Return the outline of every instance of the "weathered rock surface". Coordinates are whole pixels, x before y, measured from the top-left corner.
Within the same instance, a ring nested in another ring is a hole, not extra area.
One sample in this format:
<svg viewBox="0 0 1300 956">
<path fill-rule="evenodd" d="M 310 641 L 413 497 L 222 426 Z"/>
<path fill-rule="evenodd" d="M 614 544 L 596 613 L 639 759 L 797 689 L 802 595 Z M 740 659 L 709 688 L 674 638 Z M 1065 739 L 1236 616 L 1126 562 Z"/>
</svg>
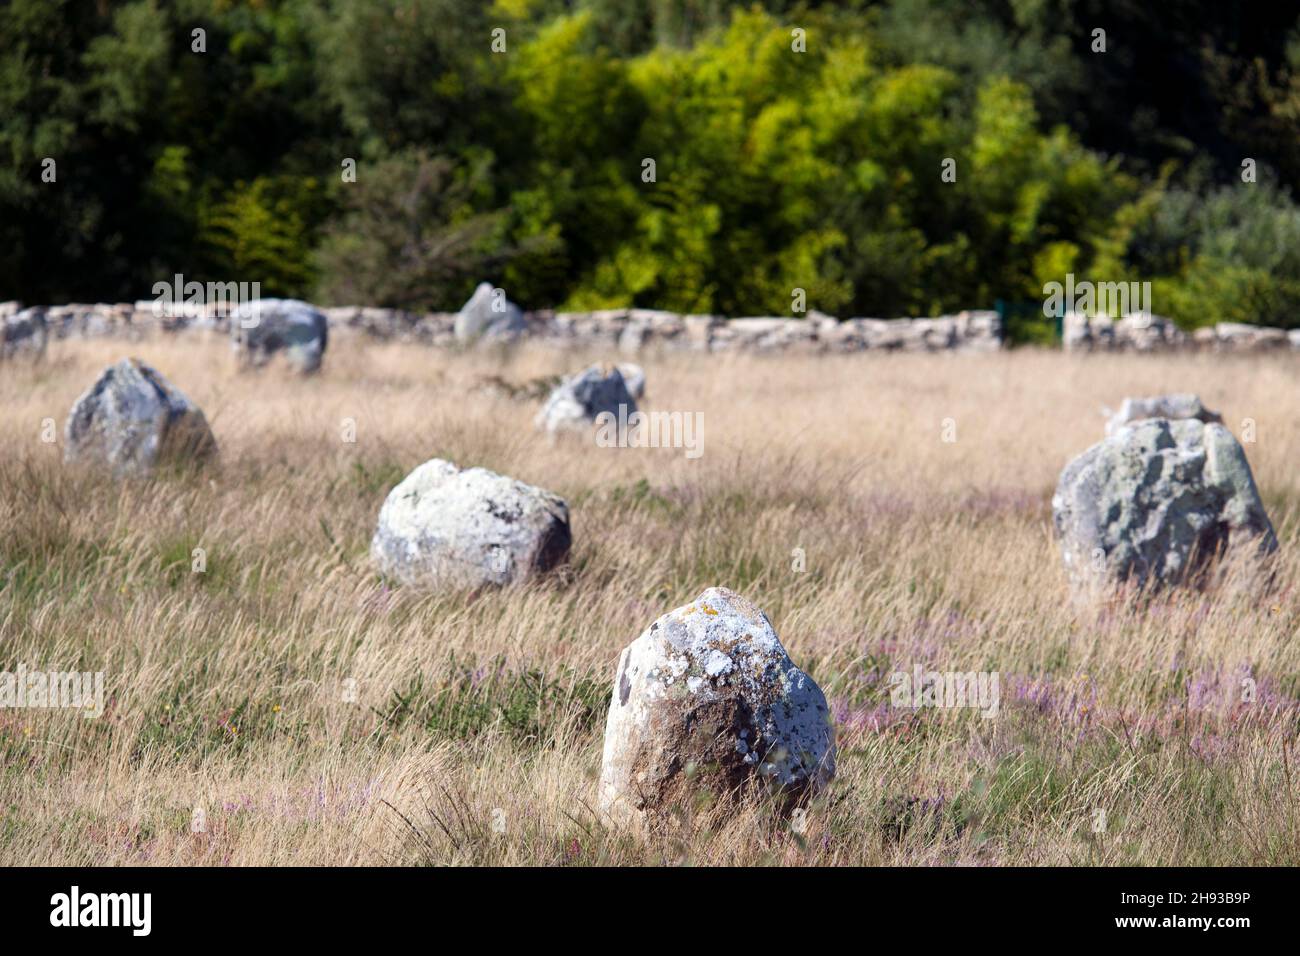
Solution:
<svg viewBox="0 0 1300 956">
<path fill-rule="evenodd" d="M 723 587 L 706 589 L 694 602 L 665 614 L 623 651 L 618 666 L 607 720 L 599 794 L 600 807 L 618 823 L 638 827 L 677 807 L 689 808 L 695 796 L 705 791 L 722 797 L 757 782 L 791 799 L 810 794 L 827 784 L 835 773 L 834 733 L 825 697 L 815 682 L 792 663 L 765 614 L 745 598 Z"/>
<path fill-rule="evenodd" d="M 216 443 L 202 411 L 153 368 L 136 359 L 126 359 L 106 369 L 95 384 L 76 401 L 65 426 L 65 462 L 107 467 L 117 476 L 146 475 L 165 462 L 204 461 L 216 453 Z"/>
<path fill-rule="evenodd" d="M 1197 396 L 1188 392 L 1141 398 L 1125 398 L 1119 411 L 1108 419 L 1105 430 L 1107 435 L 1113 434 L 1118 429 L 1135 421 L 1154 418 L 1162 418 L 1172 420 L 1195 419 L 1205 423 L 1219 423 L 1223 420 L 1218 413 L 1208 410 Z"/>
<path fill-rule="evenodd" d="M 549 570 L 566 560 L 571 542 L 568 507 L 562 499 L 546 491 L 481 468 L 461 469 L 446 460 L 433 459 L 418 467 L 390 492 L 381 510 L 371 547 L 372 558 L 383 573 L 409 586 L 429 588 L 505 585 Z"/>
<path fill-rule="evenodd" d="M 640 400 L 644 395 L 646 380 L 644 369 L 639 365 L 632 363 L 619 363 L 617 369 L 623 378 L 628 393 L 636 400 Z"/>
<path fill-rule="evenodd" d="M 1242 447 L 1224 425 L 1191 418 L 1172 421 L 1155 417 L 1124 426 L 1065 466 L 1052 502 L 1054 522 L 1061 539 L 1064 564 L 1075 592 L 1093 592 L 1126 580 L 1148 587 L 1183 582 L 1215 556 L 1228 552 L 1251 557 L 1276 550 L 1276 540 Z"/>
<path fill-rule="evenodd" d="M 236 352 L 243 363 L 256 367 L 266 364 L 276 353 L 282 352 L 293 369 L 305 374 L 319 370 L 328 342 L 328 322 L 325 314 L 306 302 L 286 299 L 261 299 L 239 304 L 230 314 L 230 331 Z"/>
<path fill-rule="evenodd" d="M 22 354 L 34 357 L 43 355 L 47 345 L 49 334 L 44 308 L 33 307 L 20 311 L 10 311 L 5 314 L 0 314 L 0 359 Z"/>
<path fill-rule="evenodd" d="M 563 380 L 553 391 L 534 420 L 537 427 L 553 434 L 563 430 L 579 430 L 589 428 L 602 412 L 609 412 L 617 418 L 620 414 L 620 405 L 624 407 L 624 416 L 630 416 L 637 411 L 636 403 L 618 367 L 608 369 L 597 364 Z"/>
<path fill-rule="evenodd" d="M 527 325 L 522 311 L 505 297 L 504 292 L 496 290 L 490 283 L 482 282 L 456 316 L 454 328 L 456 340 L 464 345 L 482 340 L 500 342 L 513 340 L 526 333 Z"/>
</svg>

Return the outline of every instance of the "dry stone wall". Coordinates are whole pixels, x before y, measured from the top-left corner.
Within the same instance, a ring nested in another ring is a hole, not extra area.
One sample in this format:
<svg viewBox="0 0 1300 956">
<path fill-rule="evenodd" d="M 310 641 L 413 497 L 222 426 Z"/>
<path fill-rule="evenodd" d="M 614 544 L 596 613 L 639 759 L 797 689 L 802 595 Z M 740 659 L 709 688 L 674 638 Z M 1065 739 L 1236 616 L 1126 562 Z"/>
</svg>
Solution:
<svg viewBox="0 0 1300 956">
<path fill-rule="evenodd" d="M 935 318 L 899 319 L 854 318 L 842 321 L 815 311 L 802 318 L 764 317 L 729 319 L 708 315 L 688 315 L 636 308 L 587 312 L 534 311 L 524 314 L 529 339 L 554 346 L 616 348 L 628 354 L 643 350 L 852 352 L 868 350 L 937 351 L 995 351 L 1002 346 L 1002 325 L 996 311 L 973 311 Z M 217 309 L 193 308 L 177 310 L 178 314 L 158 315 L 152 300 L 132 303 L 41 306 L 52 340 L 96 335 L 137 340 L 152 334 L 203 331 L 227 333 L 229 318 Z M 456 345 L 456 313 L 416 313 L 397 309 L 351 306 L 324 309 L 331 336 L 359 335 L 376 340 L 447 346 Z M 0 321 L 23 310 L 18 302 L 0 303 Z"/>
<path fill-rule="evenodd" d="M 1261 352 L 1275 350 L 1300 351 L 1300 329 L 1287 330 L 1236 323 L 1223 322 L 1187 333 L 1177 327 L 1172 320 L 1157 315 L 1133 313 L 1116 320 L 1104 317 L 1091 317 L 1076 313 L 1067 313 L 1063 320 L 1063 345 L 1067 351 L 1088 352 L 1132 351 L 1137 352 L 1188 350 L 1223 352 Z"/>
<path fill-rule="evenodd" d="M 842 320 L 814 311 L 801 318 L 767 317 L 726 318 L 633 308 L 585 312 L 525 311 L 528 339 L 561 347 L 616 348 L 629 355 L 644 350 L 788 352 L 935 351 L 994 352 L 1003 346 L 1003 325 L 996 311 L 965 311 L 952 316 L 896 319 L 856 318 Z M 1252 353 L 1278 350 L 1300 352 L 1300 331 L 1223 322 L 1186 333 L 1171 320 L 1157 315 L 1132 314 L 1116 320 L 1069 313 L 1063 319 L 1063 347 L 1070 352 L 1148 352 L 1186 350 Z M 41 307 L 51 340 L 97 336 L 139 339 L 155 334 L 199 331 L 228 332 L 229 321 L 219 309 L 183 308 L 178 314 L 158 315 L 153 300 L 133 303 L 70 304 Z M 374 340 L 454 347 L 456 313 L 421 313 L 378 307 L 345 306 L 324 309 L 331 336 L 361 335 Z M 0 302 L 0 324 L 24 311 L 20 302 Z"/>
</svg>

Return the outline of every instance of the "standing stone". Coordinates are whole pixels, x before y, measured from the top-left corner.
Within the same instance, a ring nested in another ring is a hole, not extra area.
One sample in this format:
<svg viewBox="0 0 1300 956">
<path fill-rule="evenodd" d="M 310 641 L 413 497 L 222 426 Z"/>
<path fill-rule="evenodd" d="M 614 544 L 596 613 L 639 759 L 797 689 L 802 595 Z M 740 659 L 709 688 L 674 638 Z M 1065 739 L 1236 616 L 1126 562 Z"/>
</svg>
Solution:
<svg viewBox="0 0 1300 956">
<path fill-rule="evenodd" d="M 1182 582 L 1222 552 L 1257 556 L 1277 549 L 1275 534 L 1261 502 L 1244 450 L 1225 426 L 1193 418 L 1174 420 L 1154 418 L 1125 425 L 1069 463 L 1063 470 L 1052 502 L 1054 522 L 1061 539 L 1064 565 L 1076 594 L 1092 592 L 1126 580 L 1146 587 Z"/>
<path fill-rule="evenodd" d="M 1108 420 L 1105 430 L 1108 436 L 1120 428 L 1135 421 L 1154 418 L 1162 418 L 1172 420 L 1195 419 L 1205 423 L 1219 423 L 1223 420 L 1218 413 L 1208 410 L 1194 393 L 1179 393 L 1143 398 L 1125 398 L 1119 411 Z"/>
<path fill-rule="evenodd" d="M 482 282 L 456 316 L 454 330 L 457 341 L 463 344 L 470 344 L 481 340 L 502 342 L 514 340 L 528 331 L 522 311 L 489 283 Z"/>
<path fill-rule="evenodd" d="M 0 359 L 22 354 L 37 358 L 44 354 L 48 342 L 49 332 L 44 308 L 33 307 L 0 317 Z"/>
<path fill-rule="evenodd" d="M 568 506 L 562 499 L 546 491 L 481 468 L 462 470 L 446 460 L 433 459 L 418 467 L 390 492 L 381 510 L 371 546 L 372 557 L 382 573 L 410 586 L 429 588 L 510 584 L 549 570 L 566 560 L 571 545 Z"/>
<path fill-rule="evenodd" d="M 552 434 L 564 430 L 583 430 L 592 426 L 601 412 L 608 412 L 619 420 L 621 405 L 623 418 L 627 418 L 637 411 L 636 402 L 629 390 L 622 374 L 617 367 L 608 369 L 598 364 L 564 380 L 554 389 L 535 419 L 536 426 Z"/>
<path fill-rule="evenodd" d="M 815 682 L 792 663 L 766 615 L 748 600 L 726 588 L 706 589 L 696 600 L 663 616 L 621 653 L 607 721 L 599 789 L 600 807 L 617 823 L 639 828 L 677 807 L 690 808 L 696 795 L 706 791 L 721 798 L 756 782 L 792 800 L 816 792 L 830 781 L 835 771 L 834 733 L 825 697 Z"/>
<path fill-rule="evenodd" d="M 306 302 L 286 299 L 261 299 L 239 304 L 230 314 L 230 330 L 236 354 L 245 366 L 259 367 L 266 364 L 276 352 L 283 352 L 290 366 L 300 373 L 309 374 L 319 370 L 328 340 L 328 321 L 323 312 Z"/>
<path fill-rule="evenodd" d="M 204 461 L 215 455 L 217 445 L 202 411 L 153 368 L 132 357 L 106 369 L 95 384 L 75 402 L 65 428 L 65 462 L 107 467 L 116 476 L 147 475 L 164 462 Z"/>
</svg>

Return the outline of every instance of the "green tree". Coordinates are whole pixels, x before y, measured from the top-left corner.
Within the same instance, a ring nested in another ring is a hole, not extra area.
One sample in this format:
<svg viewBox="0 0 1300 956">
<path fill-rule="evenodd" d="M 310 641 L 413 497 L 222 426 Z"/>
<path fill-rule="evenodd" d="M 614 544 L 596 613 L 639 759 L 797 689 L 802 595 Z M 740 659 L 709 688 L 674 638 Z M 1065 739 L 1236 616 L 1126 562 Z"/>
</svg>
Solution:
<svg viewBox="0 0 1300 956">
<path fill-rule="evenodd" d="M 327 229 L 318 259 L 321 279 L 318 294 L 322 301 L 338 304 L 369 304 L 416 309 L 430 306 L 447 310 L 460 307 L 475 282 L 500 269 L 510 254 L 497 234 L 499 215 L 475 213 L 472 200 L 477 182 L 486 176 L 486 169 L 458 169 L 450 159 L 407 150 L 364 170 L 355 183 L 345 186 L 345 213 Z"/>
</svg>

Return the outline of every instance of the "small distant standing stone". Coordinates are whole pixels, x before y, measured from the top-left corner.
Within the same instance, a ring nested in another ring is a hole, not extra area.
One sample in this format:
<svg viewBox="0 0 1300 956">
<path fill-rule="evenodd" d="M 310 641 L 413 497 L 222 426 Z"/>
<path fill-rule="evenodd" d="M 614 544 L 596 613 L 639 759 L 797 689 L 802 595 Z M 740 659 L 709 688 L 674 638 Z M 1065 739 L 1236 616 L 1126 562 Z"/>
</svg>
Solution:
<svg viewBox="0 0 1300 956">
<path fill-rule="evenodd" d="M 23 354 L 39 359 L 44 353 L 48 342 L 49 332 L 44 308 L 32 307 L 10 314 L 0 315 L 0 359 Z"/>
<path fill-rule="evenodd" d="M 608 412 L 617 419 L 622 405 L 623 415 L 629 417 L 637 410 L 636 400 L 631 393 L 619 368 L 606 368 L 598 364 L 564 380 L 554 389 L 535 419 L 536 426 L 552 434 L 566 430 L 583 430 L 592 426 L 601 412 Z"/>
<path fill-rule="evenodd" d="M 512 341 L 523 335 L 527 330 L 525 318 L 519 307 L 508 300 L 503 290 L 494 288 L 490 283 L 482 282 L 455 317 L 454 332 L 457 341 L 466 345 L 481 341 L 500 342 Z"/>
<path fill-rule="evenodd" d="M 319 370 L 328 342 L 328 320 L 323 312 L 306 302 L 286 299 L 261 299 L 239 304 L 230 314 L 230 328 L 233 345 L 242 363 L 256 368 L 264 365 L 277 353 L 283 353 L 289 365 L 299 373 L 310 374 Z"/>
</svg>

